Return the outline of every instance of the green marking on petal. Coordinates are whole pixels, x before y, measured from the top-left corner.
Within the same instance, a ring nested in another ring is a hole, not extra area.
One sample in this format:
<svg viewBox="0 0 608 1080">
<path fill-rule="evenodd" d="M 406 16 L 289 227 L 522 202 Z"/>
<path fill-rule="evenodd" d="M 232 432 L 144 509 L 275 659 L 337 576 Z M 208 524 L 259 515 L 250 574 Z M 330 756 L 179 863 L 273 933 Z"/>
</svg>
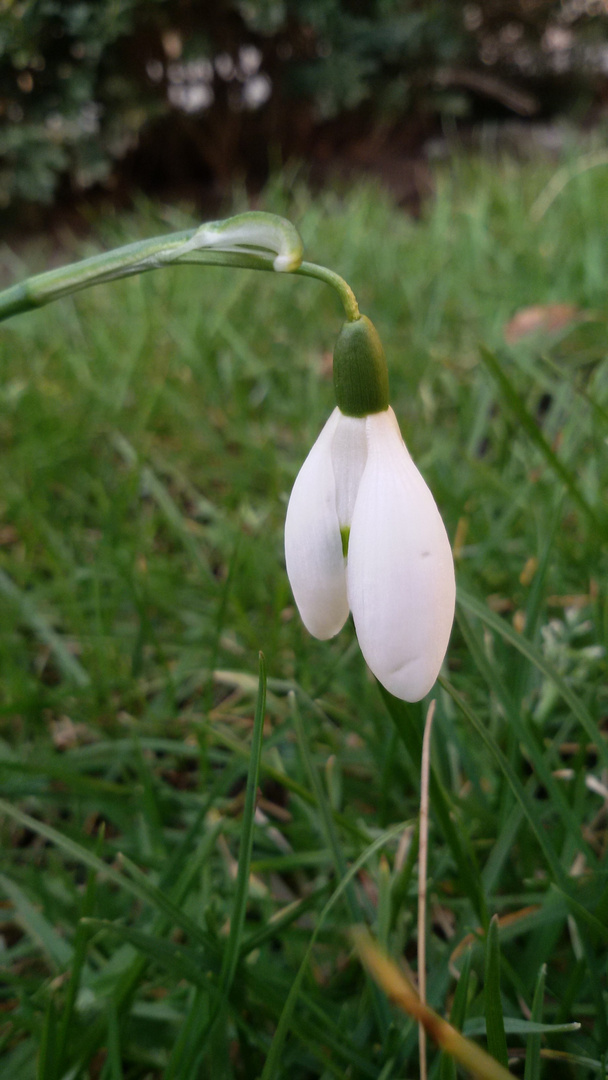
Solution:
<svg viewBox="0 0 608 1080">
<path fill-rule="evenodd" d="M 346 526 L 340 528 L 340 532 L 342 544 L 342 549 L 343 555 L 345 559 L 347 558 L 349 541 L 350 531 L 350 527 Z"/>
</svg>

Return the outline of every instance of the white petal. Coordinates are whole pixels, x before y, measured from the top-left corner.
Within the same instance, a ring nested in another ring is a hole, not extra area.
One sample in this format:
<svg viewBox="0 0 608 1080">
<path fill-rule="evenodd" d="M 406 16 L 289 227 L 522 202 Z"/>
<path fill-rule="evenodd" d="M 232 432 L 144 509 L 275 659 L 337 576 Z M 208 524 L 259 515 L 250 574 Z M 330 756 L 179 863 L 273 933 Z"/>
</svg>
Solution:
<svg viewBox="0 0 608 1080">
<path fill-rule="evenodd" d="M 306 628 L 317 638 L 326 639 L 338 633 L 348 616 L 345 563 L 336 506 L 335 479 L 331 456 L 332 442 L 342 415 L 336 407 L 323 429 L 300 470 L 290 497 L 285 524 L 285 551 L 287 571 L 296 603 Z"/>
<path fill-rule="evenodd" d="M 340 527 L 350 528 L 359 487 L 367 459 L 366 418 L 353 418 L 340 413 L 338 423 L 332 439 L 331 455 L 336 487 L 336 509 Z"/>
<path fill-rule="evenodd" d="M 453 620 L 455 597 L 454 567 L 449 541 L 433 496 L 411 459 L 403 441 L 393 411 L 389 410 L 366 418 L 368 458 L 357 496 L 351 529 L 348 556 L 348 596 L 362 653 L 373 673 L 392 694 L 406 701 L 418 701 L 427 694 L 438 675 L 447 647 Z"/>
</svg>

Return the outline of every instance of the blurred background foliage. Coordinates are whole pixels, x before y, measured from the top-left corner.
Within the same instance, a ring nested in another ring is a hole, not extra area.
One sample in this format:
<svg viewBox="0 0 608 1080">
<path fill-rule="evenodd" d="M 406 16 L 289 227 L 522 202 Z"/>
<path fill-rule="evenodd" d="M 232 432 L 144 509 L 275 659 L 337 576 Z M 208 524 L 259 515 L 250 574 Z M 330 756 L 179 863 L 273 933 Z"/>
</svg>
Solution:
<svg viewBox="0 0 608 1080">
<path fill-rule="evenodd" d="M 32 208 L 71 201 L 101 185 L 119 195 L 135 186 L 153 194 L 187 190 L 209 202 L 237 179 L 254 191 L 261 189 L 274 167 L 294 158 L 306 161 L 324 177 L 326 168 L 358 169 L 390 167 L 396 154 L 413 155 L 433 133 L 481 119 L 519 117 L 543 120 L 566 114 L 578 122 L 598 120 L 608 99 L 608 14 L 604 0 L 439 0 L 221 0 L 209 5 L 187 0 L 88 0 L 68 4 L 53 0 L 2 0 L 0 10 L 0 214 L 21 223 L 24 207 L 35 225 L 44 220 L 44 211 Z"/>
</svg>

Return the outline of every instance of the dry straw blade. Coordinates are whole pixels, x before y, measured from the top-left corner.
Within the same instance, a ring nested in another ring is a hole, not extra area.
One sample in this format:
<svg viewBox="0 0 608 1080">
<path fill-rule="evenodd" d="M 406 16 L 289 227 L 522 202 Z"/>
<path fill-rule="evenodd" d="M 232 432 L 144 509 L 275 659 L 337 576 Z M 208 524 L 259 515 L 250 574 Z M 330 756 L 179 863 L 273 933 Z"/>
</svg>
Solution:
<svg viewBox="0 0 608 1080">
<path fill-rule="evenodd" d="M 351 936 L 362 963 L 391 1000 L 401 1009 L 425 1027 L 427 1033 L 441 1049 L 453 1056 L 472 1076 L 485 1080 L 512 1080 L 509 1071 L 478 1046 L 462 1035 L 446 1021 L 421 1001 L 416 991 L 394 962 L 383 954 L 365 928 L 358 927 L 351 930 Z"/>
</svg>

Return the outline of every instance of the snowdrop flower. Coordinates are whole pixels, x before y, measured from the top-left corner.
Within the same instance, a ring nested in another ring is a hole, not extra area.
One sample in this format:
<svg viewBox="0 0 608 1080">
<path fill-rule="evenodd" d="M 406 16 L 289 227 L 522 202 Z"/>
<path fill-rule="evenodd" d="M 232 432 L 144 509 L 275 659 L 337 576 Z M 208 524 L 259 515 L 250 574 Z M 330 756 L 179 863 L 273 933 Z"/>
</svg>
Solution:
<svg viewBox="0 0 608 1080">
<path fill-rule="evenodd" d="M 338 634 L 351 610 L 361 651 L 370 669 L 388 691 L 406 701 L 418 701 L 429 692 L 439 672 L 447 647 L 454 615 L 455 589 L 453 559 L 446 531 L 431 492 L 413 462 L 404 443 L 393 411 L 388 405 L 388 381 L 381 343 L 371 322 L 364 317 L 344 326 L 334 353 L 334 381 L 338 403 L 309 454 L 297 478 L 289 502 L 285 530 L 286 569 L 302 620 L 311 634 L 322 640 Z"/>
</svg>

